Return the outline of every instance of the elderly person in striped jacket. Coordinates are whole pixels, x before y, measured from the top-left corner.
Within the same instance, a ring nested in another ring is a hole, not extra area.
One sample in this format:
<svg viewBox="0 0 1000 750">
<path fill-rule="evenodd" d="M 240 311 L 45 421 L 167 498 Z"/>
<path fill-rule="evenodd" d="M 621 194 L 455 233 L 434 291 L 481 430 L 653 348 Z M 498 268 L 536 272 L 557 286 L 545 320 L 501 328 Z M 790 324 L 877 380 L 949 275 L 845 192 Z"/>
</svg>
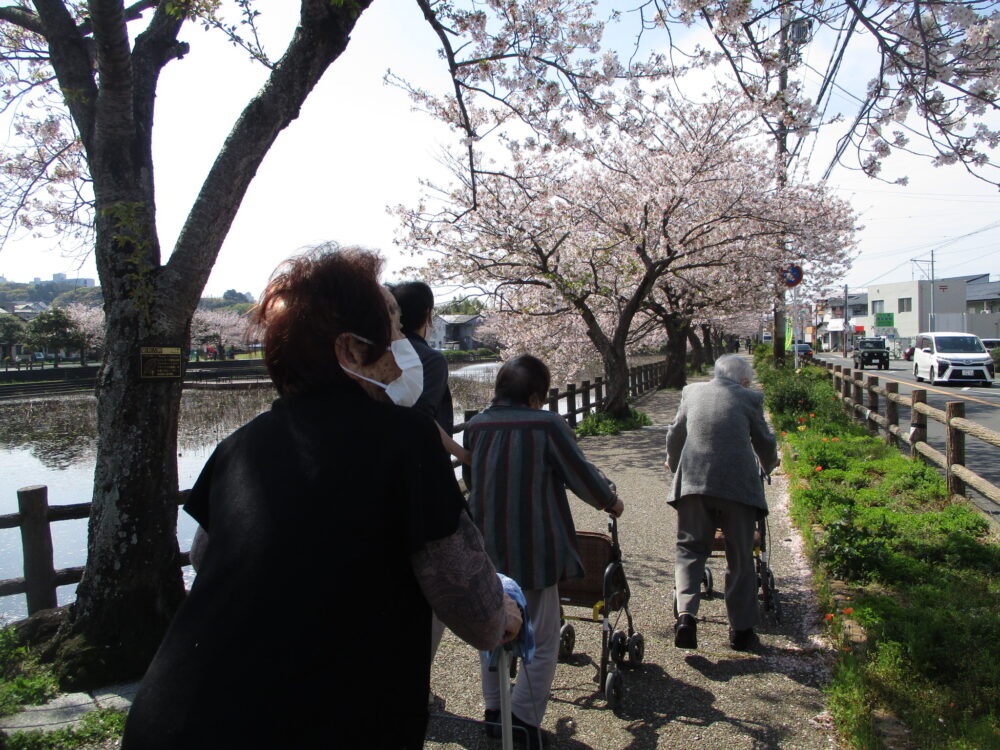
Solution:
<svg viewBox="0 0 1000 750">
<path fill-rule="evenodd" d="M 531 355 L 523 355 L 507 361 L 498 372 L 492 406 L 471 420 L 464 433 L 465 446 L 471 450 L 471 466 L 465 477 L 470 488 L 469 505 L 475 523 L 483 533 L 487 551 L 498 570 L 516 580 L 523 588 L 535 631 L 536 649 L 532 662 L 521 669 L 512 697 L 513 724 L 527 729 L 529 749 L 542 747 L 540 730 L 557 661 L 560 621 L 558 582 L 583 576 L 583 566 L 577 550 L 575 529 L 566 494 L 567 487 L 591 506 L 618 517 L 625 508 L 612 483 L 583 455 L 570 428 L 560 415 L 542 409 L 551 383 L 547 365 Z M 488 675 L 485 657 L 481 667 L 487 722 L 499 720 L 499 691 L 495 675 Z"/>
</svg>

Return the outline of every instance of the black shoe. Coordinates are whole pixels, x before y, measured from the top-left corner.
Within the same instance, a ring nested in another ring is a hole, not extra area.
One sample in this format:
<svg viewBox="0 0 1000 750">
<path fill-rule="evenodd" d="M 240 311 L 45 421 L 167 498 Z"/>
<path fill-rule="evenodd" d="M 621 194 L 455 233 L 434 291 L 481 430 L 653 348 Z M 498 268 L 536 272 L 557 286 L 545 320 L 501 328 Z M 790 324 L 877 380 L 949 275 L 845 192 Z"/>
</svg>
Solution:
<svg viewBox="0 0 1000 750">
<path fill-rule="evenodd" d="M 500 723 L 500 709 L 486 709 L 484 714 L 485 728 L 485 732 L 488 737 L 498 739 L 502 737 L 502 727 Z"/>
<path fill-rule="evenodd" d="M 683 613 L 678 618 L 674 626 L 675 632 L 675 647 L 687 649 L 697 649 L 697 635 L 696 631 L 697 623 L 695 616 L 687 613 Z"/>
<path fill-rule="evenodd" d="M 730 647 L 734 650 L 743 652 L 750 651 L 759 644 L 759 640 L 755 634 L 753 628 L 749 628 L 741 630 L 729 630 Z"/>
</svg>

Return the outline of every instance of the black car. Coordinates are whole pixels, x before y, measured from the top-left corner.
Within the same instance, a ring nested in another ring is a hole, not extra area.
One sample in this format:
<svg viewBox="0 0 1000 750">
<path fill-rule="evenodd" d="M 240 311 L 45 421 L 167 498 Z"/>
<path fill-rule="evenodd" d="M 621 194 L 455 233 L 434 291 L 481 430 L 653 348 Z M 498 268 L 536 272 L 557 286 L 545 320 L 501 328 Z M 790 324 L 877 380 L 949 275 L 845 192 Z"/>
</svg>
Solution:
<svg viewBox="0 0 1000 750">
<path fill-rule="evenodd" d="M 889 369 L 889 352 L 882 338 L 862 338 L 857 341 L 852 355 L 854 367 L 858 369 L 864 369 L 866 365 L 876 366 L 880 369 Z"/>
</svg>

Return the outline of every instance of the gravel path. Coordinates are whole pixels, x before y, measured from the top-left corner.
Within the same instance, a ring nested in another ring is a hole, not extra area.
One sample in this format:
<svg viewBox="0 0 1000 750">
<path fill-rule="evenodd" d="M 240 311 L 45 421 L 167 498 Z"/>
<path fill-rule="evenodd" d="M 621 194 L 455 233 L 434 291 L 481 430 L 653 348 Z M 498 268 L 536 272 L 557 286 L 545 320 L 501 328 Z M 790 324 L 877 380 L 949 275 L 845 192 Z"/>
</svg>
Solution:
<svg viewBox="0 0 1000 750">
<path fill-rule="evenodd" d="M 768 488 L 772 560 L 784 616 L 780 625 L 763 618 L 758 630 L 763 646 L 754 654 L 740 654 L 728 648 L 726 615 L 720 594 L 701 604 L 698 651 L 685 651 L 673 648 L 672 586 L 676 516 L 665 500 L 671 474 L 663 467 L 665 432 L 680 399 L 676 391 L 650 393 L 636 404 L 653 418 L 654 426 L 613 437 L 589 438 L 580 441 L 586 455 L 615 481 L 627 507 L 618 529 L 632 595 L 630 609 L 646 644 L 644 665 L 624 673 L 625 692 L 621 710 L 612 712 L 597 689 L 596 675 L 600 652 L 600 624 L 576 623 L 576 649 L 571 661 L 559 663 L 543 727 L 554 736 L 553 747 L 569 749 L 699 748 L 728 750 L 768 748 L 829 748 L 835 744 L 821 689 L 827 680 L 831 653 L 819 636 L 819 618 L 798 536 L 788 525 L 786 479 L 779 474 Z M 480 727 L 454 718 L 482 719 L 477 653 L 447 632 L 433 667 L 432 688 L 439 699 L 428 730 L 426 747 L 495 750 L 501 742 L 485 738 Z M 578 501 L 572 503 L 578 530 L 606 531 L 606 517 Z M 712 559 L 717 589 L 722 587 L 724 560 Z"/>
</svg>

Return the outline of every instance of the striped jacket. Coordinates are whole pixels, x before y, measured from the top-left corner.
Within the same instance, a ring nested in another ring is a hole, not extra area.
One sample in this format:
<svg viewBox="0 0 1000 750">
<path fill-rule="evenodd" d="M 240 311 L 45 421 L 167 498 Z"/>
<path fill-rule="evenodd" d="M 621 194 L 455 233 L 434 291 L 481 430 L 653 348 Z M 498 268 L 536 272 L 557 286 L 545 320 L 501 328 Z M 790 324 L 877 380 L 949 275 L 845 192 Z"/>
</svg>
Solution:
<svg viewBox="0 0 1000 750">
<path fill-rule="evenodd" d="M 464 444 L 472 453 L 472 464 L 466 473 L 471 514 L 484 537 L 487 551 L 499 571 L 513 578 L 525 589 L 539 589 L 551 586 L 565 579 L 582 577 L 584 573 L 576 544 L 576 534 L 566 494 L 567 487 L 594 508 L 607 509 L 617 501 L 614 486 L 585 458 L 565 420 L 558 414 L 499 401 L 470 421 L 464 433 Z"/>
</svg>

